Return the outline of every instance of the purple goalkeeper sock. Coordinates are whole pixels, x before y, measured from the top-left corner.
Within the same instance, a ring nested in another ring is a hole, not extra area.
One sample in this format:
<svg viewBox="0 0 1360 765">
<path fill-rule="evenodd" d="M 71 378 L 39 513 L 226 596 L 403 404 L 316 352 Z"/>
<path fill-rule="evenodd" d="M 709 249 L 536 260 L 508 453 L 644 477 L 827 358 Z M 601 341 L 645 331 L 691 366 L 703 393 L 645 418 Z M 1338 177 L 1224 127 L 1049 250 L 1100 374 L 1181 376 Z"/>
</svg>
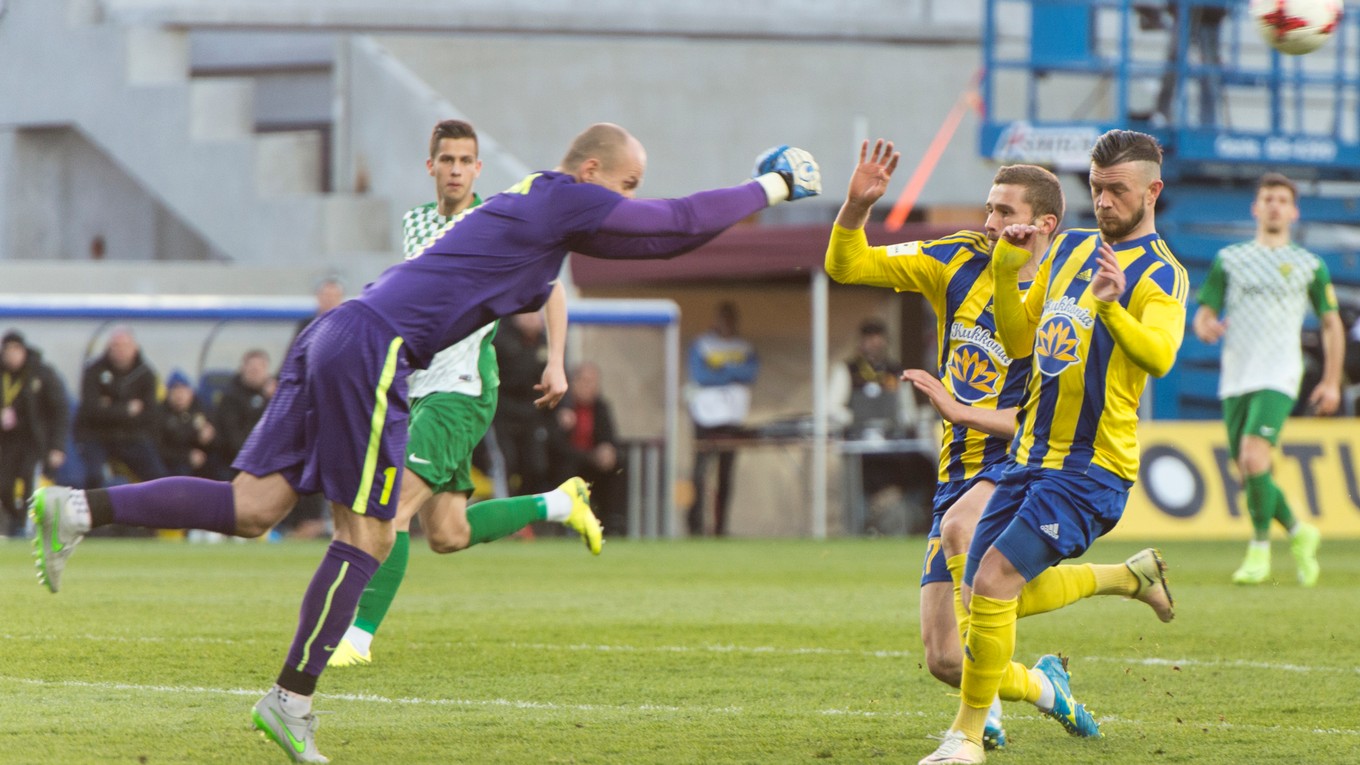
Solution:
<svg viewBox="0 0 1360 765">
<path fill-rule="evenodd" d="M 316 682 L 353 619 L 360 597 L 379 566 L 380 561 L 357 547 L 338 541 L 332 541 L 304 596 L 296 634 L 278 681 L 279 686 L 300 695 L 309 696 L 314 693 Z"/>
<path fill-rule="evenodd" d="M 106 491 L 112 506 L 112 520 L 117 523 L 157 529 L 201 529 L 231 535 L 236 534 L 236 518 L 232 483 L 191 477 L 170 477 L 142 483 L 112 487 Z"/>
</svg>

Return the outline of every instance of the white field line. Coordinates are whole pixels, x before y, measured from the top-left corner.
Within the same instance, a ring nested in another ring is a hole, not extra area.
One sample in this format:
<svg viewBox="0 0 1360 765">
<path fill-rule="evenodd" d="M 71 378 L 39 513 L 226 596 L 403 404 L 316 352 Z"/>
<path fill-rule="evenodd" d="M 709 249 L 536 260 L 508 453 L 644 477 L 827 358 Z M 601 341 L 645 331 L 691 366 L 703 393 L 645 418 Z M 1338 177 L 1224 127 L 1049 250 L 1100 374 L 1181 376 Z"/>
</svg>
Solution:
<svg viewBox="0 0 1360 765">
<path fill-rule="evenodd" d="M 725 654 L 787 656 L 823 656 L 828 655 L 896 659 L 920 657 L 918 652 L 882 649 L 871 650 L 806 647 L 744 646 L 728 644 L 714 644 L 687 646 L 652 645 L 648 646 L 598 644 L 562 644 L 515 642 L 494 642 L 497 647 L 550 652 Z M 1074 661 L 1180 668 L 1244 669 L 1300 673 L 1360 674 L 1360 666 L 1339 667 L 1253 661 L 1246 659 L 1207 659 L 1148 657 L 1074 656 Z M 248 646 L 281 643 L 258 638 L 241 639 L 199 636 L 170 637 L 141 635 L 125 636 L 101 634 L 62 635 L 61 640 L 81 640 L 118 643 L 239 645 Z M 395 641 L 396 646 L 417 650 L 462 648 L 475 649 L 479 644 L 471 641 L 438 643 Z M 28 634 L 20 635 L 0 633 L 0 640 L 48 641 L 54 636 L 47 634 Z"/>
<path fill-rule="evenodd" d="M 339 694 L 323 693 L 318 697 L 327 701 L 336 701 L 417 706 L 496 707 L 531 710 L 587 712 L 656 712 L 724 714 L 740 714 L 745 711 L 739 707 L 687 707 L 647 704 L 627 705 L 567 704 L 551 702 L 499 699 L 453 699 L 393 698 L 372 694 Z M 216 695 L 259 697 L 265 694 L 265 689 L 226 689 L 197 686 L 174 686 L 64 680 L 56 681 L 0 675 L 0 681 L 51 688 L 60 687 L 152 693 Z"/>
<path fill-rule="evenodd" d="M 328 702 L 347 702 L 377 704 L 442 707 L 488 708 L 599 713 L 660 713 L 726 715 L 744 715 L 748 712 L 740 707 L 688 707 L 654 704 L 622 705 L 572 704 L 524 700 L 494 699 L 457 699 L 391 698 L 370 694 L 322 694 L 321 698 Z M 223 689 L 198 686 L 173 686 L 81 681 L 54 681 L 0 675 L 0 681 L 47 688 L 73 688 L 140 693 L 188 694 L 257 697 L 265 694 L 263 689 Z M 1305 728 L 1220 722 L 1199 723 L 1175 723 L 1180 726 L 1285 734 L 1304 733 L 1323 735 L 1342 735 L 1360 737 L 1360 730 L 1331 728 Z M 906 718 L 937 719 L 942 725 L 953 715 L 945 710 L 933 713 L 911 710 L 883 712 L 843 709 L 825 709 L 809 713 L 817 716 L 898 719 Z M 1167 724 L 1104 715 L 1099 722 L 1111 722 L 1137 728 L 1162 728 Z M 1011 714 L 1012 718 L 1043 720 L 1038 714 Z"/>
</svg>

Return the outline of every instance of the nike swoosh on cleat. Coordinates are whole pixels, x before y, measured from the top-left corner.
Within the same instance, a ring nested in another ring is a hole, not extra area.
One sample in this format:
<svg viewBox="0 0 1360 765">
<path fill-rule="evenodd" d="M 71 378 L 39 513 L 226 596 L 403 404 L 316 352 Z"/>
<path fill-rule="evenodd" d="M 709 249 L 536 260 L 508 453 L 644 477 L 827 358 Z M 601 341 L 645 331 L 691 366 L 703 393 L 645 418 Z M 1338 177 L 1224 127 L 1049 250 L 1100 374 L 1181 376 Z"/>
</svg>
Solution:
<svg viewBox="0 0 1360 765">
<path fill-rule="evenodd" d="M 306 748 L 306 743 L 296 738 L 276 710 L 270 710 L 270 712 L 278 722 L 293 749 L 300 754 L 304 752 Z"/>
<path fill-rule="evenodd" d="M 51 533 L 49 537 L 49 547 L 52 553 L 60 552 L 64 547 L 58 537 L 58 523 L 51 523 Z M 45 498 L 40 500 L 35 513 L 35 520 L 40 524 L 44 523 L 46 514 L 45 503 Z"/>
</svg>

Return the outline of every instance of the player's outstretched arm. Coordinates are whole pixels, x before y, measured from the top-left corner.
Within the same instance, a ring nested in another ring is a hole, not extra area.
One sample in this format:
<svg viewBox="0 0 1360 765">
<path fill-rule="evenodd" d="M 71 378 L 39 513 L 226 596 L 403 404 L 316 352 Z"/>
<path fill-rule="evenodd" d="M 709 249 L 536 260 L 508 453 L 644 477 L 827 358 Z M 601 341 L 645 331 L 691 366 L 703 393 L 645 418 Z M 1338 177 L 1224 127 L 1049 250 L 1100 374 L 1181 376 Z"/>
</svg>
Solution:
<svg viewBox="0 0 1360 765">
<path fill-rule="evenodd" d="M 836 225 L 848 229 L 862 229 L 868 221 L 872 207 L 885 193 L 892 176 L 900 160 L 900 152 L 895 152 L 891 141 L 876 139 L 871 154 L 867 138 L 861 145 L 858 164 L 852 174 L 846 197 L 836 220 Z"/>
<path fill-rule="evenodd" d="M 1183 273 L 1176 277 L 1169 292 L 1151 278 L 1145 277 L 1136 284 L 1129 306 L 1136 306 L 1141 315 L 1138 319 L 1118 301 L 1127 287 L 1125 276 L 1111 247 L 1102 241 L 1097 255 L 1099 270 L 1092 280 L 1091 291 L 1096 298 L 1097 314 L 1119 347 L 1141 370 L 1160 378 L 1170 371 L 1182 340 L 1185 324 L 1184 294 L 1189 290 Z"/>
<path fill-rule="evenodd" d="M 928 399 L 944 420 L 990 435 L 1009 439 L 1014 437 L 1017 427 L 1017 408 L 995 410 L 969 406 L 952 397 L 938 378 L 923 369 L 908 369 L 903 372 L 902 380 L 910 383 Z"/>
<path fill-rule="evenodd" d="M 886 287 L 900 287 L 887 268 L 886 249 L 869 246 L 864 230 L 873 204 L 883 196 L 901 155 L 893 150 L 892 143 L 880 139 L 875 142 L 871 155 L 867 139 L 861 144 L 860 159 L 851 178 L 846 198 L 833 227 L 824 261 L 824 267 L 830 277 L 839 283 Z"/>
<path fill-rule="evenodd" d="M 572 250 L 595 257 L 621 259 L 661 259 L 674 257 L 693 250 L 742 220 L 769 206 L 785 201 L 804 199 L 821 194 L 820 170 L 811 154 L 800 149 L 782 146 L 767 151 L 757 158 L 756 175 L 752 181 L 736 186 L 699 192 L 682 198 L 658 200 L 623 199 L 612 209 L 595 232 L 572 243 Z"/>
</svg>

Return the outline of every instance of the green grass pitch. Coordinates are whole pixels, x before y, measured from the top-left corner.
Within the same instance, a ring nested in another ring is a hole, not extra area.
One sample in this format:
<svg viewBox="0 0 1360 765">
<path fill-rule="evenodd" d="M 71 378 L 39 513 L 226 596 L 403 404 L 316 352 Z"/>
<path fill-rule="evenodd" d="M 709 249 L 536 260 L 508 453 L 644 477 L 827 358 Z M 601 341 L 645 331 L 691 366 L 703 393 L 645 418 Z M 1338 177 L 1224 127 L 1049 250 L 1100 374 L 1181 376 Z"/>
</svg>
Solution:
<svg viewBox="0 0 1360 765">
<path fill-rule="evenodd" d="M 319 748 L 336 763 L 916 763 L 951 721 L 958 699 L 924 670 L 919 638 L 917 587 L 922 539 L 879 538 L 828 541 L 611 542 L 597 559 L 565 540 L 505 541 L 442 558 L 415 544 L 405 586 L 375 644 L 375 666 L 328 671 L 321 681 Z M 271 685 L 292 635 L 300 596 L 324 548 L 320 543 L 190 545 L 171 542 L 102 539 L 86 542 L 73 558 L 58 596 L 35 583 L 26 544 L 1 544 L 0 764 L 283 763 L 284 754 L 252 729 L 248 708 Z M 1165 626 L 1141 603 L 1104 597 L 1020 622 L 1017 657 L 1028 663 L 1047 651 L 1070 655 L 1074 694 L 1102 721 L 1104 740 L 1075 740 L 1024 704 L 1007 704 L 1008 748 L 988 760 L 1003 765 L 1066 763 L 1360 763 L 1360 541 L 1323 541 L 1321 583 L 1312 591 L 1298 588 L 1284 543 L 1274 549 L 1278 584 L 1244 589 L 1227 583 L 1245 543 L 1166 543 L 1178 618 Z M 1088 560 L 1121 561 L 1140 545 L 1100 541 Z"/>
</svg>

